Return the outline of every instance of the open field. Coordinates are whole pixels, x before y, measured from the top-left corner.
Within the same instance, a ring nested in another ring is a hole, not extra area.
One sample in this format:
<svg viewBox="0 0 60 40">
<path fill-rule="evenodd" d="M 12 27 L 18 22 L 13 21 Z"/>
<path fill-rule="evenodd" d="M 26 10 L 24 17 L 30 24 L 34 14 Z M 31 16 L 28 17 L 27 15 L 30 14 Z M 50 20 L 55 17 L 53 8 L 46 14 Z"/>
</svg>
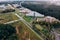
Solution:
<svg viewBox="0 0 60 40">
<path fill-rule="evenodd" d="M 17 20 L 19 18 L 13 14 L 15 13 L 13 12 L 8 12 L 10 13 L 6 13 L 0 14 L 0 23 L 5 23 L 10 21 Z"/>
<path fill-rule="evenodd" d="M 34 40 L 41 40 L 37 35 L 26 26 L 23 22 L 19 21 L 15 23 L 10 24 L 16 27 L 16 29 L 17 27 L 19 31 L 18 34 L 18 39 L 21 40 L 29 40 L 27 39 Z"/>
</svg>

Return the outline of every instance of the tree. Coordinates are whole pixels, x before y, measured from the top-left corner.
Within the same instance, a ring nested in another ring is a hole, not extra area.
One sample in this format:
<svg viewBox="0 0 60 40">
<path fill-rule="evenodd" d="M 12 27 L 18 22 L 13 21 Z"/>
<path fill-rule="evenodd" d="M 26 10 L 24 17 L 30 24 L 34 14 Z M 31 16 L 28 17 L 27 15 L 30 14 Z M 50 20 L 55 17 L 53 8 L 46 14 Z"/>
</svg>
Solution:
<svg viewBox="0 0 60 40">
<path fill-rule="evenodd" d="M 23 3 L 22 6 L 23 6 L 30 9 L 34 11 L 36 11 L 40 13 L 45 15 L 46 16 L 51 16 L 56 18 L 60 20 L 60 6 L 54 5 L 53 4 L 51 5 L 39 4 L 27 3 Z"/>
<path fill-rule="evenodd" d="M 0 40 L 9 40 L 14 38 L 14 39 L 18 38 L 16 36 L 16 31 L 14 27 L 8 24 L 4 25 L 6 24 L 0 24 Z"/>
</svg>

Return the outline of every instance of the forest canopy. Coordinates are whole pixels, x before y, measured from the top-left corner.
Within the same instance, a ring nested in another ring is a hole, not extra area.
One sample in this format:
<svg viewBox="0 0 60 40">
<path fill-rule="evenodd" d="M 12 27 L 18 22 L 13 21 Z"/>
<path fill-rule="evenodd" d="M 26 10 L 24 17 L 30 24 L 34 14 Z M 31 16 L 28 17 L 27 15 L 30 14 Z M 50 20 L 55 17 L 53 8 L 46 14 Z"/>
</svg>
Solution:
<svg viewBox="0 0 60 40">
<path fill-rule="evenodd" d="M 16 40 L 17 39 L 16 32 L 15 28 L 12 26 L 8 24 L 4 25 L 6 24 L 0 24 L 0 40 Z"/>
<path fill-rule="evenodd" d="M 25 3 L 23 3 L 22 6 L 23 6 L 32 10 L 32 11 L 36 11 L 40 13 L 45 15 L 46 16 L 51 16 L 56 18 L 60 20 L 60 6 L 55 5 L 51 5 L 39 4 L 35 4 L 29 3 L 31 4 Z"/>
</svg>

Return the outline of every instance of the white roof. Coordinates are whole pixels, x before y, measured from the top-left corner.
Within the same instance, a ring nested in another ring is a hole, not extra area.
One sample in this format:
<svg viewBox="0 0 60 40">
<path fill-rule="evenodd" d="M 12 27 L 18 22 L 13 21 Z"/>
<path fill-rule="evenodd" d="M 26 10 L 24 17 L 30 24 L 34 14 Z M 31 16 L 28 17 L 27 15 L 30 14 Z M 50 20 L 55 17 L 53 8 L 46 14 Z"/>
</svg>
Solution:
<svg viewBox="0 0 60 40">
<path fill-rule="evenodd" d="M 28 16 L 34 16 L 34 12 L 35 14 L 35 16 L 38 17 L 43 17 L 45 16 L 37 12 L 32 11 L 29 13 L 25 15 Z"/>
</svg>

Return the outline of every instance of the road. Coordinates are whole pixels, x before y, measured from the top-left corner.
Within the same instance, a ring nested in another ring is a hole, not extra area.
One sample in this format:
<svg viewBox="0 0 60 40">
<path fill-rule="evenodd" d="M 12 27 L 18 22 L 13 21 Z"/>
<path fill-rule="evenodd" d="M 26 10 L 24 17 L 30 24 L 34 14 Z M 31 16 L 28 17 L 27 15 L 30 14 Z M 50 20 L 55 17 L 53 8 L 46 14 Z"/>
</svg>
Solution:
<svg viewBox="0 0 60 40">
<path fill-rule="evenodd" d="M 27 27 L 29 27 L 34 33 L 34 30 L 33 30 L 31 25 L 27 22 L 20 16 L 18 14 L 14 14 L 20 19 L 21 19 L 23 23 L 27 25 Z M 55 35 L 55 40 L 60 40 L 60 36 L 54 29 L 52 33 Z M 39 35 L 38 34 L 38 36 L 39 36 Z"/>
<path fill-rule="evenodd" d="M 16 16 L 26 24 L 31 27 L 32 27 L 29 23 L 25 21 L 22 17 L 17 14 L 15 14 Z"/>
<path fill-rule="evenodd" d="M 5 24 L 9 24 L 19 21 L 20 19 L 19 20 L 15 20 L 4 23 Z"/>
<path fill-rule="evenodd" d="M 60 37 L 59 32 L 58 34 L 54 28 L 52 33 L 55 35 L 55 40 L 60 40 Z"/>
<path fill-rule="evenodd" d="M 3 24 L 8 24 L 16 22 L 22 20 L 23 23 L 27 25 L 27 27 L 29 27 L 33 32 L 37 34 L 35 35 L 37 35 L 42 39 L 39 35 L 35 32 L 34 31 L 32 28 L 33 27 L 20 16 L 18 14 L 14 14 L 20 19 L 16 20 L 14 20 Z M 54 28 L 52 34 L 56 35 L 55 36 L 55 40 L 60 40 L 60 37 L 59 32 L 58 34 Z"/>
<path fill-rule="evenodd" d="M 42 40 L 45 40 L 33 30 L 31 25 L 27 22 L 20 16 L 18 14 L 14 14 L 21 20 L 22 20 L 23 23 L 32 31 Z"/>
</svg>

